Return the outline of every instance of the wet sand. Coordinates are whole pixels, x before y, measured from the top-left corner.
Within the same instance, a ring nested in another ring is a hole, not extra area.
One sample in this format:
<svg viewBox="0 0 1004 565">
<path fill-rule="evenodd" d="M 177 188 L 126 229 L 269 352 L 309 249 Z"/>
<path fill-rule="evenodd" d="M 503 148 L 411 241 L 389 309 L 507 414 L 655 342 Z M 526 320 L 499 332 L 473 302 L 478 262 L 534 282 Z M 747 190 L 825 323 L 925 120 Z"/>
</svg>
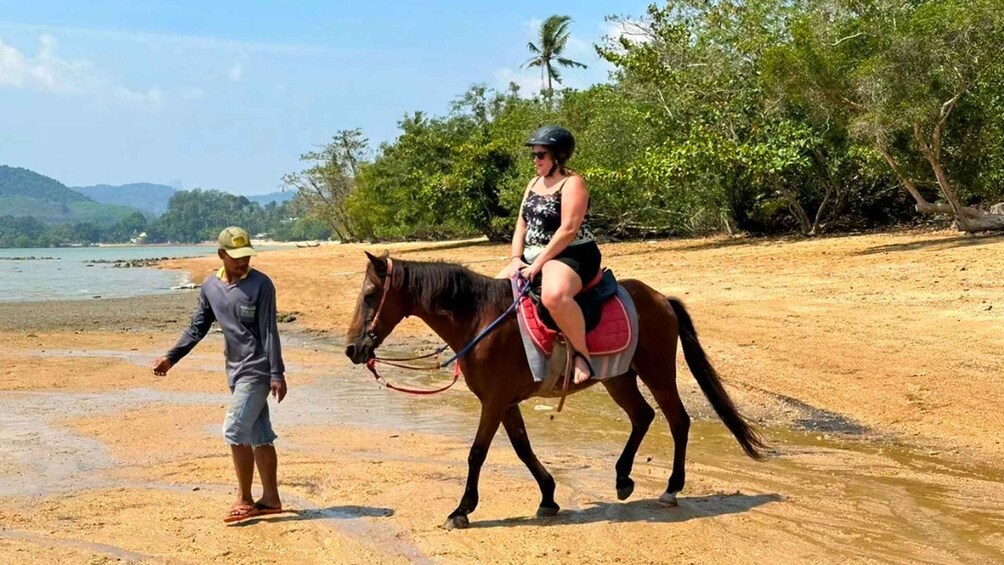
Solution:
<svg viewBox="0 0 1004 565">
<path fill-rule="evenodd" d="M 0 373 L 0 431 L 7 455 L 0 464 L 0 553 L 20 562 L 361 562 L 504 563 L 548 560 L 567 563 L 996 562 L 1004 560 L 1004 481 L 1000 466 L 1001 365 L 997 355 L 1004 239 L 907 232 L 803 241 L 709 239 L 605 245 L 606 261 L 620 277 L 634 276 L 686 301 L 708 350 L 740 408 L 762 426 L 773 447 L 766 463 L 747 460 L 713 415 L 685 367 L 678 380 L 694 422 L 688 455 L 688 482 L 676 509 L 655 504 L 671 468 L 672 444 L 664 418 L 658 417 L 635 460 L 636 493 L 624 503 L 615 501 L 613 465 L 627 436 L 628 424 L 599 386 L 572 398 L 563 413 L 554 415 L 555 401 L 530 399 L 522 409 L 538 455 L 558 481 L 559 516 L 533 519 L 540 494 L 500 432 L 481 475 L 481 502 L 468 530 L 447 532 L 439 527 L 462 495 L 468 445 L 477 421 L 477 402 L 462 385 L 443 395 L 418 399 L 377 388 L 366 370 L 349 366 L 340 350 L 365 263 L 361 246 L 327 246 L 262 253 L 254 263 L 277 282 L 280 311 L 297 313 L 297 322 L 282 325 L 291 389 L 287 402 L 273 407 L 285 504 L 293 512 L 227 528 L 220 521 L 234 494 L 231 464 L 219 430 L 227 395 L 222 370 L 222 339 L 214 333 L 165 378 L 155 378 L 146 367 L 174 341 L 195 301 L 194 292 L 136 299 L 78 301 L 44 305 L 0 304 L 0 339 L 7 341 Z M 502 246 L 451 243 L 386 245 L 396 257 L 462 261 L 480 272 L 494 273 L 507 253 Z M 437 342 L 421 324 L 410 321 L 387 343 L 390 348 L 415 349 Z M 388 372 L 394 382 L 431 387 L 449 376 Z M 201 281 L 216 259 L 167 262 Z"/>
</svg>

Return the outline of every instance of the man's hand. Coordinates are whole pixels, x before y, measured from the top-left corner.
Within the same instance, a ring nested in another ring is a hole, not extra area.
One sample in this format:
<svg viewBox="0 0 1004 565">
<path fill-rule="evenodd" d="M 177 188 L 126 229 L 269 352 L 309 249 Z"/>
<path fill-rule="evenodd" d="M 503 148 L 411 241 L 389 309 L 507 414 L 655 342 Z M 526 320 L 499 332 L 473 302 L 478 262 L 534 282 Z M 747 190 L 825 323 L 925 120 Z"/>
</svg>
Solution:
<svg viewBox="0 0 1004 565">
<path fill-rule="evenodd" d="M 275 398 L 277 398 L 277 402 L 281 403 L 285 397 L 287 393 L 287 386 L 285 381 L 281 381 L 273 380 L 271 383 L 271 395 Z"/>
<path fill-rule="evenodd" d="M 166 357 L 161 357 L 156 359 L 153 366 L 153 371 L 155 375 L 160 376 L 165 376 L 169 370 L 174 366 Z"/>
</svg>

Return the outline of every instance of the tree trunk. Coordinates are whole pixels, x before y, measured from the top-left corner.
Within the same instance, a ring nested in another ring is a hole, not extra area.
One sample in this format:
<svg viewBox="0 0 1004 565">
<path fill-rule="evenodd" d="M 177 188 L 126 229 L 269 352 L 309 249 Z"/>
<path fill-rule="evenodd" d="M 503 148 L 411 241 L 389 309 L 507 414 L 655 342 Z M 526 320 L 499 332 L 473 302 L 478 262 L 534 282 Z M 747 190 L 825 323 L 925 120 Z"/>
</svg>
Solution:
<svg viewBox="0 0 1004 565">
<path fill-rule="evenodd" d="M 933 204 L 929 202 L 921 195 L 912 181 L 903 174 L 884 142 L 880 139 L 875 139 L 875 147 L 884 158 L 908 192 L 914 199 L 916 203 L 915 209 L 920 213 L 929 214 L 943 213 L 948 214 L 954 214 L 953 208 L 946 204 L 937 203 Z"/>
<path fill-rule="evenodd" d="M 929 163 L 934 172 L 939 185 L 951 208 L 954 216 L 958 218 L 961 207 L 958 197 L 954 189 L 951 185 L 943 168 L 940 162 L 940 157 L 941 133 L 940 126 L 935 128 L 932 143 L 928 143 L 926 137 L 923 133 L 921 124 L 918 122 L 914 122 L 914 136 L 923 154 Z"/>
<path fill-rule="evenodd" d="M 979 209 L 971 207 L 963 207 L 956 203 L 957 208 L 945 203 L 930 203 L 921 195 L 912 181 L 903 174 L 885 144 L 876 138 L 875 147 L 885 159 L 904 186 L 916 202 L 916 210 L 921 213 L 928 214 L 945 214 L 952 215 L 955 220 L 954 225 L 958 230 L 966 232 L 993 231 L 1004 230 L 1004 215 L 985 212 Z M 934 170 L 940 186 L 944 192 L 946 186 L 941 183 L 948 183 L 947 176 L 939 163 Z M 921 143 L 922 149 L 927 157 L 926 143 Z"/>
<path fill-rule="evenodd" d="M 816 213 L 809 235 L 814 236 L 818 234 L 821 222 L 833 194 L 837 191 L 830 175 L 823 156 L 818 150 L 813 150 L 813 159 L 820 171 L 825 187 L 824 197 Z"/>
<path fill-rule="evenodd" d="M 940 161 L 941 133 L 941 123 L 934 131 L 932 141 L 928 143 L 923 133 L 921 125 L 918 121 L 914 126 L 914 132 L 916 140 L 935 174 L 938 184 L 949 203 L 955 221 L 954 225 L 958 230 L 966 232 L 993 231 L 1004 230 L 1004 215 L 989 213 L 977 208 L 962 206 L 945 170 Z"/>
<path fill-rule="evenodd" d="M 799 223 L 801 233 L 807 236 L 812 235 L 813 225 L 804 209 L 798 201 L 796 194 L 783 184 L 784 183 L 773 177 L 773 183 L 778 191 L 783 195 L 788 202 L 789 206 Z"/>
<path fill-rule="evenodd" d="M 997 231 L 1004 230 L 1004 215 L 988 213 L 980 209 L 971 207 L 964 207 L 960 209 L 960 215 L 955 219 L 954 227 L 960 231 L 966 232 Z"/>
</svg>

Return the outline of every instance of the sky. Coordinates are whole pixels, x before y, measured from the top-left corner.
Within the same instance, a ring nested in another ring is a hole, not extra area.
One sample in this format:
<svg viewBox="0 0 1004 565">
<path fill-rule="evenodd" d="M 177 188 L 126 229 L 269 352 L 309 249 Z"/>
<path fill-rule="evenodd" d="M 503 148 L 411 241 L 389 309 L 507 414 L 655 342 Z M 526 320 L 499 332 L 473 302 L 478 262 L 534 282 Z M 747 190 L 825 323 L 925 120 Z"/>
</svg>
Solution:
<svg viewBox="0 0 1004 565">
<path fill-rule="evenodd" d="M 519 68 L 528 57 L 527 42 L 536 40 L 540 22 L 555 12 L 573 17 L 566 56 L 589 65 L 586 70 L 563 69 L 566 87 L 581 88 L 607 80 L 610 67 L 597 57 L 591 45 L 617 30 L 604 15 L 642 16 L 649 1 L 576 1 L 546 6 L 540 2 L 363 1 L 359 2 L 308 1 L 288 2 L 94 0 L 86 2 L 42 0 L 0 1 L 0 164 L 29 168 L 71 186 L 152 182 L 188 189 L 216 189 L 241 194 L 261 194 L 281 189 L 281 175 L 300 169 L 299 155 L 327 142 L 339 130 L 360 127 L 374 146 L 397 137 L 397 122 L 407 113 L 419 111 L 440 115 L 473 83 L 504 89 L 512 80 L 528 95 L 540 88 L 540 70 Z"/>
</svg>

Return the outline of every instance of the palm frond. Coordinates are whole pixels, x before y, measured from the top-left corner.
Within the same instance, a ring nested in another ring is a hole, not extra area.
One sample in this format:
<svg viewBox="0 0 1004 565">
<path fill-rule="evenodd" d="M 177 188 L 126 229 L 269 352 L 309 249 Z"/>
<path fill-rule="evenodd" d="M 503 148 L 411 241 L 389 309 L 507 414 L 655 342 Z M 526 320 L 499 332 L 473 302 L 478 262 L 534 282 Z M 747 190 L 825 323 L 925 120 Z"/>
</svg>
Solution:
<svg viewBox="0 0 1004 565">
<path fill-rule="evenodd" d="M 540 31 L 540 38 L 542 46 L 549 47 L 553 50 L 562 35 L 567 35 L 567 28 L 571 18 L 567 16 L 552 15 L 545 20 L 541 26 Z"/>
<path fill-rule="evenodd" d="M 576 61 L 564 58 L 558 57 L 554 60 L 560 65 L 564 67 L 589 68 L 587 65 Z"/>
<path fill-rule="evenodd" d="M 556 55 L 560 54 L 565 49 L 570 35 L 566 34 L 559 36 L 554 39 L 554 43 L 552 47 L 552 52 Z"/>
<path fill-rule="evenodd" d="M 539 30 L 539 41 L 536 45 L 532 42 L 528 43 L 528 48 L 534 56 L 523 63 L 522 68 L 541 67 L 542 83 L 546 80 L 546 86 L 542 85 L 542 89 L 550 89 L 551 82 L 562 83 L 561 73 L 556 66 L 568 67 L 587 68 L 587 65 L 560 56 L 568 43 L 570 35 L 569 28 L 572 18 L 567 15 L 552 15 L 543 21 Z"/>
<path fill-rule="evenodd" d="M 551 79 L 559 84 L 563 84 L 560 72 L 557 67 L 549 66 L 550 75 Z"/>
</svg>

